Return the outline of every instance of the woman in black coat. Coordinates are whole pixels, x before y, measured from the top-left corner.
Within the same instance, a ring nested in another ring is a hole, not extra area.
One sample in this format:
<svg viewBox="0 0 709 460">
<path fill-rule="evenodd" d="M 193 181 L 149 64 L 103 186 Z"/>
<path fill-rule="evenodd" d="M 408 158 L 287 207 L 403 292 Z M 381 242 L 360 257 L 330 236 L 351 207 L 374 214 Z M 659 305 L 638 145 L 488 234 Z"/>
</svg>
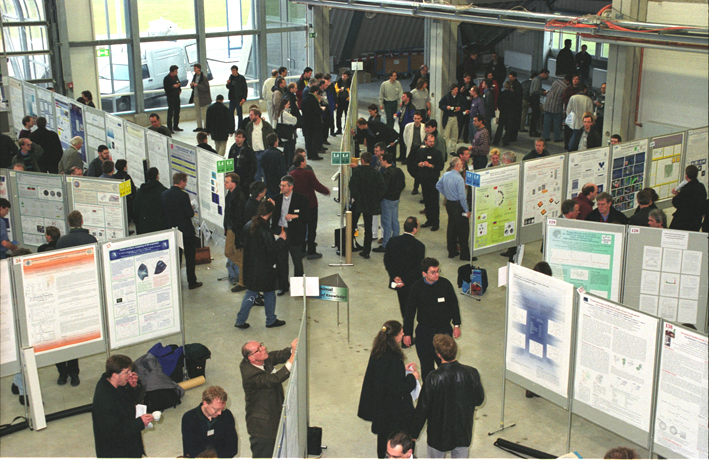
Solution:
<svg viewBox="0 0 709 460">
<path fill-rule="evenodd" d="M 244 242 L 243 267 L 243 281 L 247 288 L 234 326 L 243 330 L 251 326 L 246 322 L 250 311 L 259 292 L 263 292 L 266 320 L 266 327 L 277 327 L 286 323 L 278 319 L 275 313 L 278 273 L 275 267 L 278 254 L 286 249 L 286 233 L 282 228 L 278 239 L 274 239 L 269 222 L 274 209 L 273 202 L 265 201 L 260 204 L 256 215 L 243 227 L 242 238 Z"/>
<path fill-rule="evenodd" d="M 409 424 L 414 414 L 414 408 L 411 393 L 416 387 L 419 375 L 415 362 L 404 365 L 405 356 L 400 346 L 404 333 L 402 326 L 398 321 L 392 320 L 386 322 L 375 337 L 369 362 L 364 379 L 357 416 L 372 423 L 371 431 L 377 435 L 377 452 L 378 458 L 385 458 L 386 454 L 388 437 L 392 432 L 400 430 L 408 432 Z"/>
</svg>

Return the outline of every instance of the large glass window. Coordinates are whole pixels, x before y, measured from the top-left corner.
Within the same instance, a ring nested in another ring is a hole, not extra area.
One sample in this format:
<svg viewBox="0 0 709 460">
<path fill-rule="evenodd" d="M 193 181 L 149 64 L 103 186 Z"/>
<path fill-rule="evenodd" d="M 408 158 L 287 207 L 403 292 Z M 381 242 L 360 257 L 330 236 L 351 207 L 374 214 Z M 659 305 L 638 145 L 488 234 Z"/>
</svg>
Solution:
<svg viewBox="0 0 709 460">
<path fill-rule="evenodd" d="M 288 68 L 288 75 L 291 76 L 295 75 L 299 76 L 306 65 L 306 61 L 307 49 L 306 51 L 307 38 L 306 31 L 292 31 L 294 32 L 272 33 L 267 33 L 267 65 L 269 70 L 284 66 Z"/>
<path fill-rule="evenodd" d="M 124 38 L 127 36 L 126 31 L 126 12 L 124 0 L 92 0 L 92 7 L 95 36 L 96 39 L 109 39 Z"/>
<path fill-rule="evenodd" d="M 238 31 L 255 29 L 254 11 L 251 6 L 251 0 L 223 0 L 219 1 L 204 1 L 205 15 L 205 26 L 207 32 Z"/>
<path fill-rule="evenodd" d="M 22 80 L 40 80 L 52 78 L 51 62 L 49 52 L 48 32 L 46 25 L 24 25 L 23 23 L 29 21 L 45 21 L 45 14 L 43 4 L 41 0 L 28 0 L 22 1 L 0 0 L 3 27 L 2 32 L 6 51 L 10 53 L 28 53 L 24 55 L 16 55 L 8 58 L 8 71 L 9 75 Z"/>
<path fill-rule="evenodd" d="M 231 66 L 236 64 L 239 73 L 246 78 L 249 89 L 248 99 L 257 98 L 260 94 L 258 67 L 258 35 L 247 35 L 240 37 L 243 41 L 241 47 L 233 48 L 233 37 L 207 38 L 206 43 L 208 64 L 214 79 L 210 81 L 212 98 L 216 98 L 217 94 L 222 94 L 228 101 L 228 91 L 225 86 L 231 72 Z"/>
<path fill-rule="evenodd" d="M 180 34 L 195 33 L 195 7 L 194 0 L 134 0 L 138 2 L 138 9 L 140 29 L 140 36 L 166 36 Z M 210 0 L 203 0 L 205 4 L 210 3 Z"/>
<path fill-rule="evenodd" d="M 303 25 L 305 22 L 305 17 L 306 5 L 298 4 L 285 0 L 265 0 L 266 4 L 266 14 L 267 28 L 272 28 L 285 27 L 295 25 Z"/>
</svg>

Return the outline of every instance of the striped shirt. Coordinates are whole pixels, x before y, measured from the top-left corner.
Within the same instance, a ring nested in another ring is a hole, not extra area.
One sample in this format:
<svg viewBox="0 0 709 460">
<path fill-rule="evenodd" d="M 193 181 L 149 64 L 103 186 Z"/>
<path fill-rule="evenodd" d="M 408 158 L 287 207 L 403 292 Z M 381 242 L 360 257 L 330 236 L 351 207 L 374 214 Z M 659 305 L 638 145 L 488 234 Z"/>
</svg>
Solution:
<svg viewBox="0 0 709 460">
<path fill-rule="evenodd" d="M 568 86 L 568 83 L 564 80 L 557 80 L 553 82 L 547 95 L 546 100 L 544 104 L 544 111 L 552 113 L 562 113 L 565 111 L 563 109 L 562 96 L 565 90 Z"/>
</svg>

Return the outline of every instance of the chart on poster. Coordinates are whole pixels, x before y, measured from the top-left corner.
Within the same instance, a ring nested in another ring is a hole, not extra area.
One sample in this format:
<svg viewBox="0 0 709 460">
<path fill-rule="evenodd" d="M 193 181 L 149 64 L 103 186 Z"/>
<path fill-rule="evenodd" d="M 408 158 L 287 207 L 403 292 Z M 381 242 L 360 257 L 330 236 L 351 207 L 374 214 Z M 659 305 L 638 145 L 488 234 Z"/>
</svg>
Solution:
<svg viewBox="0 0 709 460">
<path fill-rule="evenodd" d="M 196 149 L 198 164 L 199 165 L 198 172 L 199 176 L 197 182 L 199 185 L 200 209 L 202 218 L 215 225 L 221 228 L 223 225 L 224 201 L 226 194 L 224 187 L 224 173 L 217 173 L 217 161 L 224 160 L 221 156 L 200 148 Z"/>
<path fill-rule="evenodd" d="M 524 168 L 522 216 L 522 226 L 525 226 L 542 223 L 546 217 L 553 218 L 560 214 L 560 205 L 564 198 L 562 194 L 563 190 L 564 165 L 565 155 L 558 155 L 524 162 Z"/>
<path fill-rule="evenodd" d="M 83 226 L 100 242 L 122 238 L 128 235 L 125 220 L 125 198 L 120 196 L 120 181 L 88 178 L 70 177 L 69 182 L 72 209 L 80 211 L 84 221 Z"/>
<path fill-rule="evenodd" d="M 635 197 L 636 193 L 644 188 L 645 172 L 648 144 L 647 138 L 635 141 L 631 141 L 612 146 L 612 151 L 611 194 L 614 200 L 614 207 L 621 211 L 629 209 L 634 209 L 637 205 Z"/>
<path fill-rule="evenodd" d="M 16 172 L 15 181 L 17 191 L 18 201 L 19 219 L 22 237 L 21 242 L 28 245 L 37 246 L 46 243 L 45 230 L 46 226 L 54 226 L 58 228 L 62 236 L 68 232 L 65 223 L 64 192 L 62 182 L 62 176 L 34 173 Z"/>
<path fill-rule="evenodd" d="M 146 130 L 148 153 L 150 167 L 157 167 L 160 174 L 161 182 L 165 185 L 169 184 L 170 161 L 168 152 L 170 139 L 162 134 L 150 130 Z"/>
<path fill-rule="evenodd" d="M 47 121 L 46 129 L 53 131 L 56 131 L 56 125 L 54 113 L 54 93 L 48 90 L 38 87 L 37 90 L 39 116 L 44 117 Z"/>
<path fill-rule="evenodd" d="M 520 165 L 514 165 L 505 167 L 480 171 L 480 186 L 474 189 L 473 223 L 474 231 L 474 249 L 480 249 L 486 247 L 513 241 L 517 238 L 517 223 L 519 180 Z"/>
<path fill-rule="evenodd" d="M 126 159 L 130 167 L 130 173 L 136 187 L 140 187 L 145 181 L 143 163 L 146 158 L 146 152 L 145 129 L 139 126 L 129 122 L 125 122 L 125 133 L 126 155 Z"/>
<path fill-rule="evenodd" d="M 650 154 L 652 159 L 649 174 L 649 187 L 654 188 L 660 199 L 671 198 L 672 196 L 671 190 L 675 188 L 684 177 L 682 167 L 681 158 L 685 136 L 684 132 L 653 138 L 650 143 Z"/>
<path fill-rule="evenodd" d="M 699 171 L 697 180 L 704 184 L 705 188 L 709 188 L 709 126 L 697 129 L 689 130 L 687 136 L 686 156 L 685 165 L 695 165 Z"/>
<path fill-rule="evenodd" d="M 126 159 L 126 152 L 125 139 L 124 126 L 126 122 L 122 118 L 107 114 L 105 116 L 107 145 L 111 151 L 114 161 L 118 159 Z"/>
<path fill-rule="evenodd" d="M 569 153 L 568 178 L 566 198 L 575 198 L 581 191 L 585 184 L 590 183 L 597 185 L 599 193 L 606 191 L 608 180 L 608 172 L 610 169 L 610 164 L 609 160 L 610 150 L 608 147 L 599 148 Z"/>
</svg>

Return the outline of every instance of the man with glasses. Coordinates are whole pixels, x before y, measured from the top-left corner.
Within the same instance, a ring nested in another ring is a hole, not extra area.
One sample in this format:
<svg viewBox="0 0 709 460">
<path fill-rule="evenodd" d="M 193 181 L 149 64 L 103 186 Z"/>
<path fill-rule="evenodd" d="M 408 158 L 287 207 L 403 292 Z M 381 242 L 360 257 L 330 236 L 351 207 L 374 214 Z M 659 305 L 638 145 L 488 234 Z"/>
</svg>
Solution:
<svg viewBox="0 0 709 460">
<path fill-rule="evenodd" d="M 182 430 L 183 456 L 190 458 L 195 458 L 201 453 L 208 449 L 213 450 L 218 458 L 234 458 L 238 452 L 238 437 L 235 426 L 235 420 L 230 410 L 226 408 L 227 394 L 221 386 L 210 386 L 202 394 L 202 401 L 200 405 L 184 414 L 182 420 Z"/>
<path fill-rule="evenodd" d="M 441 271 L 438 260 L 426 257 L 421 264 L 423 278 L 414 283 L 409 294 L 404 321 L 404 344 L 410 347 L 414 330 L 414 318 L 417 318 L 418 324 L 416 328 L 416 349 L 422 369 L 421 376 L 424 381 L 429 373 L 434 370 L 434 362 L 440 366 L 441 362 L 433 347 L 433 337 L 437 334 L 447 334 L 459 339 L 461 333 L 460 328 L 461 320 L 457 296 L 453 286 L 449 280 L 440 276 Z"/>
<path fill-rule="evenodd" d="M 253 341 L 247 342 L 242 348 L 243 359 L 240 366 L 245 397 L 246 424 L 253 458 L 271 458 L 274 450 L 284 396 L 282 383 L 289 378 L 295 355 L 298 339 L 292 341 L 291 346 L 269 354 L 264 344 Z M 283 367 L 276 371 L 274 366 L 285 362 Z"/>
</svg>

